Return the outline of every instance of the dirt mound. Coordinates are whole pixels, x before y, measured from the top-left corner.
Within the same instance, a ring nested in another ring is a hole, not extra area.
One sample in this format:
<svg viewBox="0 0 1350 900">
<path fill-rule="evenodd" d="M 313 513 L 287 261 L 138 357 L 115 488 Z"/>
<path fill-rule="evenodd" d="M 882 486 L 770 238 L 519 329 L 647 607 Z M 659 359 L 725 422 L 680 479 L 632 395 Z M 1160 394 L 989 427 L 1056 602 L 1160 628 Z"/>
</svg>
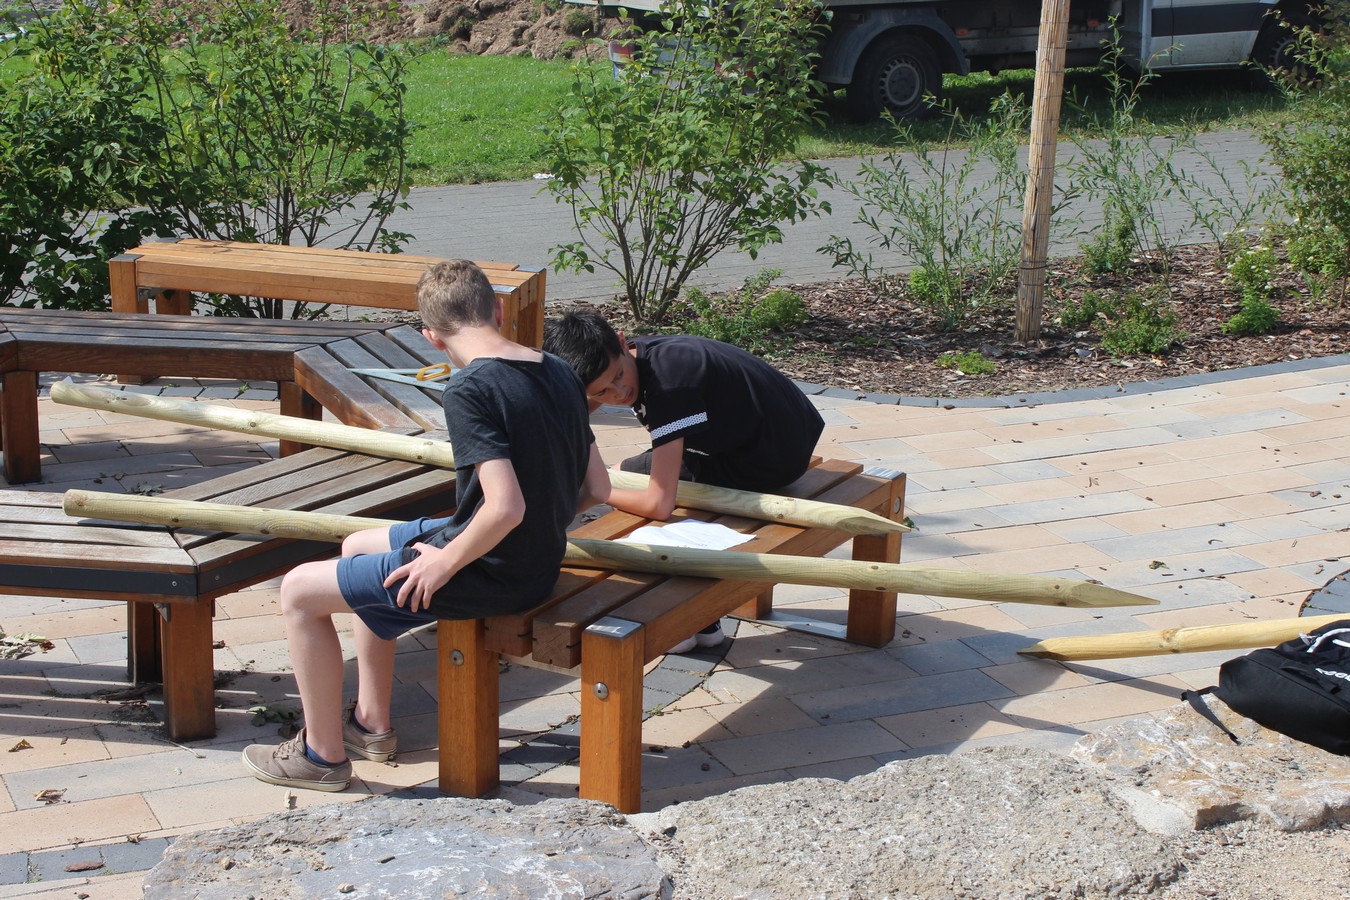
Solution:
<svg viewBox="0 0 1350 900">
<path fill-rule="evenodd" d="M 592 39 L 607 36 L 615 30 L 615 21 L 600 19 L 595 8 L 569 3 L 564 0 L 415 0 L 411 2 L 392 2 L 387 16 L 379 17 L 363 36 L 381 42 L 426 38 L 444 38 L 455 51 L 474 54 L 525 55 L 539 59 L 572 58 L 582 52 L 599 53 Z M 296 23 L 306 21 L 312 12 L 312 0 L 285 0 L 283 6 Z M 383 5 L 382 0 L 366 0 L 367 8 L 373 9 Z"/>
</svg>

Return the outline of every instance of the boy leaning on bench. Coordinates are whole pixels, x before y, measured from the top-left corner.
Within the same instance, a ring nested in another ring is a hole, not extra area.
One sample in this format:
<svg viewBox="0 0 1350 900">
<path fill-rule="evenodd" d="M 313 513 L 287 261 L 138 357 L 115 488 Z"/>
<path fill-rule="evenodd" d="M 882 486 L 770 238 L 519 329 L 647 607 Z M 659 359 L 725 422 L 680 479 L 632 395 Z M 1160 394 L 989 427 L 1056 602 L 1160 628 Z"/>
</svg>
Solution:
<svg viewBox="0 0 1350 900">
<path fill-rule="evenodd" d="M 631 407 L 651 437 L 652 448 L 619 464 L 622 470 L 650 475 L 646 490 L 612 490 L 609 505 L 646 518 L 665 520 L 673 512 L 679 480 L 759 492 L 775 492 L 799 478 L 808 469 L 824 423 L 819 413 L 794 382 L 759 358 L 733 345 L 701 337 L 685 335 L 645 336 L 627 340 L 595 310 L 577 308 L 546 326 L 544 348 L 569 363 L 585 386 L 591 411 L 603 404 Z M 720 622 L 716 622 L 670 649 L 676 653 L 719 644 L 724 640 Z"/>
<path fill-rule="evenodd" d="M 244 750 L 244 765 L 260 780 L 279 785 L 329 791 L 345 790 L 352 776 L 348 753 L 377 761 L 388 760 L 397 749 L 390 713 L 396 638 L 410 629 L 439 619 L 466 619 L 524 611 L 546 600 L 557 579 L 569 525 L 577 512 L 609 499 L 609 481 L 592 435 L 582 386 L 566 362 L 507 340 L 499 331 L 501 308 L 485 275 L 471 262 L 456 260 L 436 264 L 421 277 L 416 294 L 427 337 L 458 370 L 445 385 L 443 399 L 448 435 L 456 460 L 456 513 L 447 519 L 426 519 L 355 533 L 344 540 L 340 559 L 305 563 L 284 576 L 279 596 L 306 724 L 294 738 L 278 746 L 252 745 Z M 359 687 L 355 701 L 343 708 L 343 655 L 332 616 L 353 611 Z"/>
</svg>

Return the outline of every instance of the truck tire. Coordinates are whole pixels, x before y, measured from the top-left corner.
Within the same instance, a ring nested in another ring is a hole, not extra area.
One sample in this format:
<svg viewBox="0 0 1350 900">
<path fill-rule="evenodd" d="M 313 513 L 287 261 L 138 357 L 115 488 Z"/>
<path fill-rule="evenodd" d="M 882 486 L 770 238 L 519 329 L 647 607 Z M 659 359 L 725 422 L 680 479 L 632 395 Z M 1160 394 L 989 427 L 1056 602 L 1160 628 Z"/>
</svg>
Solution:
<svg viewBox="0 0 1350 900">
<path fill-rule="evenodd" d="M 1307 26 L 1311 22 L 1303 17 L 1288 16 L 1287 21 L 1269 17 L 1264 24 L 1253 47 L 1251 60 L 1261 69 L 1256 76 L 1257 84 L 1270 84 L 1269 71 L 1285 70 L 1299 77 L 1306 77 L 1308 73 L 1295 54 L 1298 48 L 1296 35 L 1293 29 Z"/>
<path fill-rule="evenodd" d="M 939 68 L 936 54 L 928 42 L 915 34 L 901 34 L 881 38 L 870 45 L 861 58 L 846 92 L 850 114 L 859 121 L 873 121 L 888 111 L 898 120 L 915 120 L 924 118 L 934 111 L 929 98 L 940 98 L 942 87 L 942 74 Z"/>
</svg>

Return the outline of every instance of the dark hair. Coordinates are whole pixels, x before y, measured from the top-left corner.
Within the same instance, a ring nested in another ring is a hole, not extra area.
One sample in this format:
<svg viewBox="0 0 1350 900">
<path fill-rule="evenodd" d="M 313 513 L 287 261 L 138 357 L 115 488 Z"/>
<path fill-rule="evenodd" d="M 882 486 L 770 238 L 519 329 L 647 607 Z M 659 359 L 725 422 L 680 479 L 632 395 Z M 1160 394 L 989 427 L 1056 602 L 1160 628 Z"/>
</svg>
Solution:
<svg viewBox="0 0 1350 900">
<path fill-rule="evenodd" d="M 431 266 L 419 279 L 416 292 L 419 312 L 426 327 L 442 335 L 450 335 L 462 327 L 495 322 L 496 295 L 485 273 L 471 261 L 458 259 L 438 262 Z"/>
<path fill-rule="evenodd" d="M 588 386 L 605 371 L 622 351 L 617 333 L 597 310 L 586 308 L 576 308 L 566 312 L 561 318 L 545 323 L 544 350 L 561 358 L 572 368 L 584 385 Z"/>
</svg>

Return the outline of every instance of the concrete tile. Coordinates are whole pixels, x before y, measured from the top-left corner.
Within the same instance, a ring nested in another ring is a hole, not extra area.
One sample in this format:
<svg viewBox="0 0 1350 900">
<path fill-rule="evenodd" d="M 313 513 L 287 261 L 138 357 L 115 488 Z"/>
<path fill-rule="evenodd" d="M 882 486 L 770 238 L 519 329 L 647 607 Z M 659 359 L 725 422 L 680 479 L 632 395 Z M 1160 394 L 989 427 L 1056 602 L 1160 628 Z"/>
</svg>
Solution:
<svg viewBox="0 0 1350 900">
<path fill-rule="evenodd" d="M 992 704 L 976 703 L 941 708 L 879 718 L 877 724 L 894 734 L 912 748 L 949 744 L 1024 731 L 1023 727 L 1002 714 Z"/>
<path fill-rule="evenodd" d="M 796 730 L 811 727 L 817 724 L 813 718 L 805 713 L 787 697 L 759 697 L 752 702 L 741 704 L 723 704 L 704 708 L 708 715 L 722 724 L 727 736 L 746 736 Z"/>
<path fill-rule="evenodd" d="M 1011 696 L 1010 691 L 978 670 L 962 670 L 938 675 L 920 676 L 891 683 L 847 686 L 833 689 L 792 695 L 793 702 L 819 721 L 850 722 L 915 711 L 996 699 Z"/>
<path fill-rule="evenodd" d="M 1154 678 L 1109 682 L 1015 697 L 995 704 L 1000 711 L 1012 721 L 1027 728 L 1037 729 L 1055 726 L 1069 726 L 1101 719 L 1107 716 L 1125 716 L 1149 712 L 1175 705 L 1179 694 L 1186 687 L 1171 675 Z"/>
<path fill-rule="evenodd" d="M 888 653 L 919 675 L 932 675 L 965 669 L 977 668 L 988 664 L 988 660 L 958 640 L 947 640 L 896 647 L 888 649 Z"/>
<path fill-rule="evenodd" d="M 734 736 L 712 711 L 704 707 L 672 711 L 663 711 L 646 719 L 642 725 L 642 742 L 651 747 L 679 746 L 693 742 L 703 743 L 725 739 Z"/>
<path fill-rule="evenodd" d="M 795 766 L 786 770 L 791 779 L 815 778 L 846 782 L 856 777 L 874 772 L 880 767 L 874 756 L 862 756 L 802 766 Z"/>
<path fill-rule="evenodd" d="M 1084 686 L 1090 683 L 1088 679 L 1055 661 L 1038 659 L 1025 659 L 1023 661 L 988 667 L 981 669 L 985 674 L 1018 695 L 1029 695 L 1048 690 L 1057 690 Z"/>
<path fill-rule="evenodd" d="M 72 844 L 102 841 L 148 831 L 160 827 L 160 823 L 140 794 L 125 795 L 77 803 L 60 802 L 55 804 L 22 809 L 6 814 L 5 828 L 0 830 L 0 855 L 24 850 L 35 851 Z"/>
<path fill-rule="evenodd" d="M 822 763 L 906 748 L 903 742 L 873 722 L 862 721 L 839 724 L 829 724 L 804 729 L 734 738 L 709 744 L 705 749 L 733 774 L 748 774 L 801 765 Z"/>
</svg>

